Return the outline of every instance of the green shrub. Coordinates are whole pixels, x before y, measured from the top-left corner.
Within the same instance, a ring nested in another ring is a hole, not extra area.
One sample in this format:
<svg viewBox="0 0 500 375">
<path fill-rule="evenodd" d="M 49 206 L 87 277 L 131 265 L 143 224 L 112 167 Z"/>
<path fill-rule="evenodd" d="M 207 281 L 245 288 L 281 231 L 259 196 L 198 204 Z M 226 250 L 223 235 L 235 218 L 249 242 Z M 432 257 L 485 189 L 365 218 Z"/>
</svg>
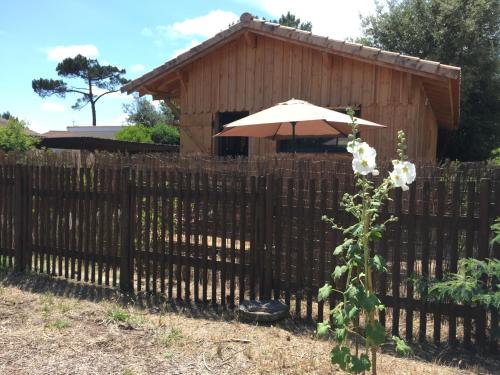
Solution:
<svg viewBox="0 0 500 375">
<path fill-rule="evenodd" d="M 151 139 L 154 143 L 163 144 L 180 144 L 180 136 L 178 128 L 171 125 L 159 124 L 154 126 L 151 130 Z"/>
<path fill-rule="evenodd" d="M 150 129 L 147 128 L 141 125 L 133 125 L 122 128 L 116 135 L 116 140 L 135 142 L 148 143 L 152 142 L 151 138 Z"/>
<path fill-rule="evenodd" d="M 500 147 L 493 150 L 492 151 L 490 155 L 489 163 L 494 166 L 500 166 Z"/>
<path fill-rule="evenodd" d="M 38 142 L 37 138 L 27 133 L 28 128 L 26 122 L 12 118 L 7 121 L 6 126 L 0 127 L 0 149 L 7 151 L 26 151 L 31 149 L 35 147 Z"/>
</svg>

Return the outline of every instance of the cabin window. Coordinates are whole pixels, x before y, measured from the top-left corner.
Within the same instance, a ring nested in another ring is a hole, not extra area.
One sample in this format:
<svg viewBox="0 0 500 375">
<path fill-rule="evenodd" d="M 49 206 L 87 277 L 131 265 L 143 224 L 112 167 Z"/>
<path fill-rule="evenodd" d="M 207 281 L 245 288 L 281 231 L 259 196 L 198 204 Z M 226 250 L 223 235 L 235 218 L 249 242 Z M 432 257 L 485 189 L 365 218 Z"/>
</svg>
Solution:
<svg viewBox="0 0 500 375">
<path fill-rule="evenodd" d="M 242 156 L 248 157 L 248 137 L 217 137 L 215 143 L 215 151 L 218 156 L 224 157 L 229 156 L 233 157 Z M 249 115 L 249 111 L 238 111 L 236 112 L 218 112 L 215 121 L 214 126 L 215 134 L 221 131 L 224 125 L 232 122 Z"/>
<path fill-rule="evenodd" d="M 293 152 L 302 153 L 335 153 L 346 152 L 347 142 L 347 137 L 338 136 L 340 137 L 327 138 L 323 137 L 317 138 L 296 138 L 295 147 L 294 149 L 292 139 L 289 139 L 277 141 L 277 148 L 278 152 L 289 153 Z M 355 116 L 360 118 L 361 111 L 359 107 L 355 109 Z M 347 108 L 332 108 L 339 112 L 346 113 Z"/>
</svg>

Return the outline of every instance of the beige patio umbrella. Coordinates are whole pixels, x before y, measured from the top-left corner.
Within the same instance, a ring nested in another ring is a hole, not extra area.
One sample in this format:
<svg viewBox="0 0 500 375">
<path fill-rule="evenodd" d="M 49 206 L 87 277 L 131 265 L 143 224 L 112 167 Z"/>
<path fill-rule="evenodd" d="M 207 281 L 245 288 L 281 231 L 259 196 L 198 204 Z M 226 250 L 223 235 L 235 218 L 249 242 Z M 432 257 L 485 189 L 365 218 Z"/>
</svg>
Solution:
<svg viewBox="0 0 500 375">
<path fill-rule="evenodd" d="M 293 147 L 295 150 L 295 137 L 333 137 L 342 135 L 347 136 L 351 131 L 350 125 L 351 121 L 348 115 L 332 110 L 317 106 L 302 100 L 292 99 L 235 121 L 224 126 L 223 130 L 214 137 L 252 137 L 274 139 L 276 140 L 293 138 Z M 364 129 L 378 129 L 387 127 L 360 118 L 356 118 L 360 132 Z"/>
</svg>

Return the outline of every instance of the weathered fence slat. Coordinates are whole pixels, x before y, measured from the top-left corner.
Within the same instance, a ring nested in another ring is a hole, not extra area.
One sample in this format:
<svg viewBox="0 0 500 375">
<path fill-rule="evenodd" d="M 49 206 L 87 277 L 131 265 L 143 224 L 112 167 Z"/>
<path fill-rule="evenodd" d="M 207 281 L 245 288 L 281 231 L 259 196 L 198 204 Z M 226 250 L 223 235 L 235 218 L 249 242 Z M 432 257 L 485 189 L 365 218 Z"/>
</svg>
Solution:
<svg viewBox="0 0 500 375">
<path fill-rule="evenodd" d="M 436 255 L 435 277 L 440 281 L 443 277 L 443 258 L 444 236 L 444 222 L 440 220 L 436 229 L 437 244 L 436 245 Z M 437 216 L 443 218 L 445 211 L 445 181 L 439 181 L 437 187 Z M 435 345 L 439 345 L 441 340 L 441 312 L 439 311 L 434 314 L 433 340 Z"/>
<path fill-rule="evenodd" d="M 392 335 L 399 336 L 400 301 L 401 265 L 401 244 L 402 229 L 397 227 L 397 224 L 391 225 L 393 232 L 392 238 L 394 239 L 393 246 L 391 270 L 392 274 L 392 294 L 393 298 L 392 315 Z M 394 202 L 395 206 L 394 211 L 396 217 L 399 217 L 402 211 L 402 189 L 396 189 L 394 196 Z"/>
</svg>

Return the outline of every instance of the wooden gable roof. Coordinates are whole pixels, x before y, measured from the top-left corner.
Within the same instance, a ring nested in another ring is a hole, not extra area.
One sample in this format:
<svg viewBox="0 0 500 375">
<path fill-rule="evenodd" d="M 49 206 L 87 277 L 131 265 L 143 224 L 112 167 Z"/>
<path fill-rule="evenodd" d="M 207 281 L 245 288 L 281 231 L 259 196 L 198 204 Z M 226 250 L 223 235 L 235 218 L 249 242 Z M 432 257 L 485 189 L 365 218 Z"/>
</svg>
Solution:
<svg viewBox="0 0 500 375">
<path fill-rule="evenodd" d="M 460 93 L 460 82 L 461 72 L 460 68 L 397 53 L 366 46 L 360 44 L 334 40 L 327 37 L 315 35 L 310 32 L 304 31 L 257 19 L 248 13 L 243 13 L 239 22 L 195 47 L 123 86 L 121 91 L 129 93 L 137 92 L 141 95 L 150 94 L 156 99 L 164 99 L 178 96 L 178 90 L 183 81 L 182 68 L 227 43 L 244 35 L 247 40 L 251 39 L 252 35 L 261 35 L 321 50 L 325 52 L 414 74 L 422 78 L 423 85 L 440 126 L 451 129 L 458 128 Z"/>
</svg>

